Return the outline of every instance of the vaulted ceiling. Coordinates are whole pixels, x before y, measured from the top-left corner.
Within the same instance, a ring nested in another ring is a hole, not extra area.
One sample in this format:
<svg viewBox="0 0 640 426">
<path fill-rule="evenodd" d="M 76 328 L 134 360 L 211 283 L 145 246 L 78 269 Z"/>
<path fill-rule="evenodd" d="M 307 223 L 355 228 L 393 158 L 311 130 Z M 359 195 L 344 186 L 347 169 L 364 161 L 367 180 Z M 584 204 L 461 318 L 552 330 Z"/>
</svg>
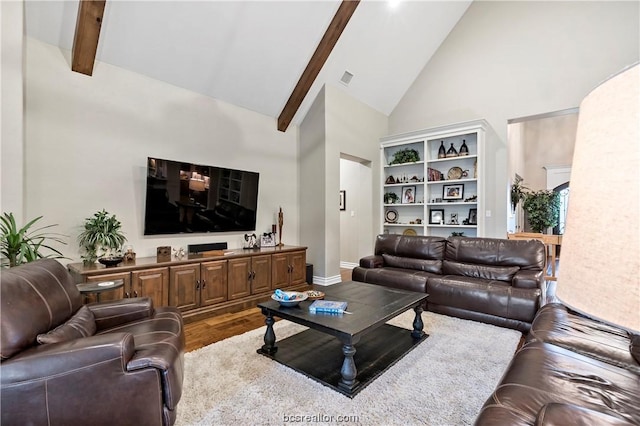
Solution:
<svg viewBox="0 0 640 426">
<path fill-rule="evenodd" d="M 276 118 L 280 115 L 293 90 L 340 5 L 341 1 L 135 1 L 107 0 L 96 57 L 98 61 L 107 63 Z M 292 124 L 299 124 L 324 83 L 337 85 L 362 102 L 385 114 L 390 114 L 420 72 L 467 9 L 471 1 L 361 1 L 292 120 Z M 25 1 L 26 35 L 67 50 L 72 48 L 79 1 Z M 354 75 L 348 86 L 340 81 L 346 71 Z M 100 72 L 99 62 L 94 70 L 94 75 Z"/>
</svg>

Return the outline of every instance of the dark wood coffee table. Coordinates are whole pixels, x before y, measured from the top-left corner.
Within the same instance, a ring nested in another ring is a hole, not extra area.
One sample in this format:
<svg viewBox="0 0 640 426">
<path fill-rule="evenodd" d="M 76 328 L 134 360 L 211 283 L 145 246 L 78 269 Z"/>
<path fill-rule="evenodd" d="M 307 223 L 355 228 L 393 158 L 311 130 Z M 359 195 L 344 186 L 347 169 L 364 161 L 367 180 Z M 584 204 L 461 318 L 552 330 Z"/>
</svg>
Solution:
<svg viewBox="0 0 640 426">
<path fill-rule="evenodd" d="M 325 300 L 348 301 L 347 314 L 311 314 L 308 310 L 311 301 L 304 301 L 295 307 L 281 307 L 278 302 L 272 300 L 258 304 L 266 318 L 265 322 L 267 326 L 263 345 L 258 352 L 314 379 L 351 398 L 429 336 L 423 332 L 422 313 L 427 294 L 412 292 L 357 282 L 349 281 L 326 287 L 320 286 L 313 288 L 325 292 Z M 275 316 L 306 326 L 309 329 L 277 342 L 273 327 Z M 385 323 L 409 309 L 414 309 L 415 315 L 412 331 Z"/>
</svg>

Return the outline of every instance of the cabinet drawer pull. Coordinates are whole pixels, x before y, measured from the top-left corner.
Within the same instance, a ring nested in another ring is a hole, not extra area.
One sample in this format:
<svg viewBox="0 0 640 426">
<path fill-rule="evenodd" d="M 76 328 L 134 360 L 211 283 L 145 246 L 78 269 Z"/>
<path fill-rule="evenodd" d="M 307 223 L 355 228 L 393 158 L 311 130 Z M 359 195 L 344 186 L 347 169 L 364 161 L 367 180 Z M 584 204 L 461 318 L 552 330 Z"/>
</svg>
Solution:
<svg viewBox="0 0 640 426">
<path fill-rule="evenodd" d="M 135 298 L 139 297 L 138 296 L 138 295 L 137 291 L 133 291 L 135 292 L 133 293 Z"/>
<path fill-rule="evenodd" d="M 129 292 L 125 292 L 125 298 L 130 298 L 130 293 Z"/>
<path fill-rule="evenodd" d="M 196 290 L 200 289 L 200 282 L 201 284 L 200 280 L 197 280 L 196 283 Z"/>
<path fill-rule="evenodd" d="M 206 280 L 202 279 L 204 280 L 201 280 L 201 287 L 203 290 L 206 286 Z"/>
</svg>

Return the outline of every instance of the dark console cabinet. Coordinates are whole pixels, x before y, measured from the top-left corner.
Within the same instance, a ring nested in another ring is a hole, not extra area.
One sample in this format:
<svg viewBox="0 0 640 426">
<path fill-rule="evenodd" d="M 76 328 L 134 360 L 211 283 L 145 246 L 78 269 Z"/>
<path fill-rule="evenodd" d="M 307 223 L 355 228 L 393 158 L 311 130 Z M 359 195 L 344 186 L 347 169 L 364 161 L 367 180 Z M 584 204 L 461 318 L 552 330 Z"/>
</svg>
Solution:
<svg viewBox="0 0 640 426">
<path fill-rule="evenodd" d="M 306 288 L 305 272 L 306 247 L 283 246 L 253 250 L 231 249 L 224 255 L 207 256 L 202 254 L 192 255 L 188 258 L 158 262 L 157 257 L 139 258 L 131 262 L 124 262 L 114 267 L 107 268 L 99 264 L 85 265 L 81 263 L 69 264 L 68 268 L 78 283 L 85 282 L 95 282 L 122 279 L 125 286 L 101 294 L 101 300 L 113 300 L 129 297 L 151 297 L 155 306 L 174 306 L 180 309 L 186 321 L 196 319 L 218 313 L 238 311 L 256 306 L 258 302 L 269 299 L 273 289 L 278 288 L 293 290 Z"/>
</svg>

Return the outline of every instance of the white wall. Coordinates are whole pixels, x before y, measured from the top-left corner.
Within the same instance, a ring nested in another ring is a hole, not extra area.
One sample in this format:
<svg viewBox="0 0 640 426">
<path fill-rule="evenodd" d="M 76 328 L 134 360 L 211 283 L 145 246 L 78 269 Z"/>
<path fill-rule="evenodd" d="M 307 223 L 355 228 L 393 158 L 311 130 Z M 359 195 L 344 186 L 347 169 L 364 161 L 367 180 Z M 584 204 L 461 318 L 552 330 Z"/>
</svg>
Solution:
<svg viewBox="0 0 640 426">
<path fill-rule="evenodd" d="M 23 79 L 24 46 L 23 41 L 24 22 L 23 1 L 1 1 L 0 6 L 1 32 L 1 77 L 0 82 L 1 104 L 1 148 L 0 152 L 1 164 L 1 192 L 0 211 L 5 212 L 12 212 L 18 222 L 22 223 L 24 210 L 23 184 L 24 156 L 23 130 L 24 126 Z"/>
<path fill-rule="evenodd" d="M 340 212 L 338 206 L 338 196 L 340 188 L 340 157 L 346 155 L 359 158 L 371 167 L 373 187 L 365 188 L 373 195 L 365 208 L 369 213 L 363 211 L 363 215 L 371 214 L 371 226 L 358 232 L 355 236 L 359 241 L 361 253 L 371 254 L 373 248 L 374 234 L 379 228 L 380 219 L 379 206 L 380 199 L 379 176 L 379 138 L 387 133 L 387 116 L 356 100 L 343 90 L 334 86 L 326 85 L 315 100 L 300 127 L 300 151 L 301 221 L 302 225 L 301 243 L 310 247 L 308 254 L 308 262 L 314 264 L 314 282 L 321 284 L 329 284 L 340 281 Z"/>
<path fill-rule="evenodd" d="M 74 260 L 80 260 L 76 240 L 85 218 L 104 208 L 122 221 L 125 234 L 139 256 L 155 256 L 157 246 L 167 245 L 184 247 L 188 244 L 227 241 L 230 248 L 240 247 L 243 234 L 233 233 L 144 237 L 143 231 L 146 173 L 146 160 L 148 156 L 256 171 L 260 173 L 257 232 L 270 231 L 280 205 L 284 211 L 283 243 L 294 245 L 299 243 L 297 128 L 292 127 L 285 133 L 277 132 L 275 119 L 204 96 L 103 63 L 97 63 L 92 77 L 72 72 L 69 65 L 69 53 L 27 37 L 26 70 L 26 174 L 26 212 L 29 217 L 44 215 L 47 223 L 58 223 L 60 231 L 70 236 L 70 244 L 62 251 Z"/>
<path fill-rule="evenodd" d="M 507 229 L 506 195 L 508 186 L 506 145 L 507 119 L 576 107 L 590 90 L 609 75 L 638 60 L 640 53 L 639 2 L 498 2 L 482 1 L 473 3 L 394 110 L 389 119 L 390 135 L 452 123 L 485 118 L 494 129 L 503 148 L 496 151 L 497 159 L 487 158 L 487 168 L 496 170 L 496 181 L 488 184 L 488 190 L 494 190 L 504 206 L 496 211 L 496 236 L 503 237 Z"/>
</svg>

